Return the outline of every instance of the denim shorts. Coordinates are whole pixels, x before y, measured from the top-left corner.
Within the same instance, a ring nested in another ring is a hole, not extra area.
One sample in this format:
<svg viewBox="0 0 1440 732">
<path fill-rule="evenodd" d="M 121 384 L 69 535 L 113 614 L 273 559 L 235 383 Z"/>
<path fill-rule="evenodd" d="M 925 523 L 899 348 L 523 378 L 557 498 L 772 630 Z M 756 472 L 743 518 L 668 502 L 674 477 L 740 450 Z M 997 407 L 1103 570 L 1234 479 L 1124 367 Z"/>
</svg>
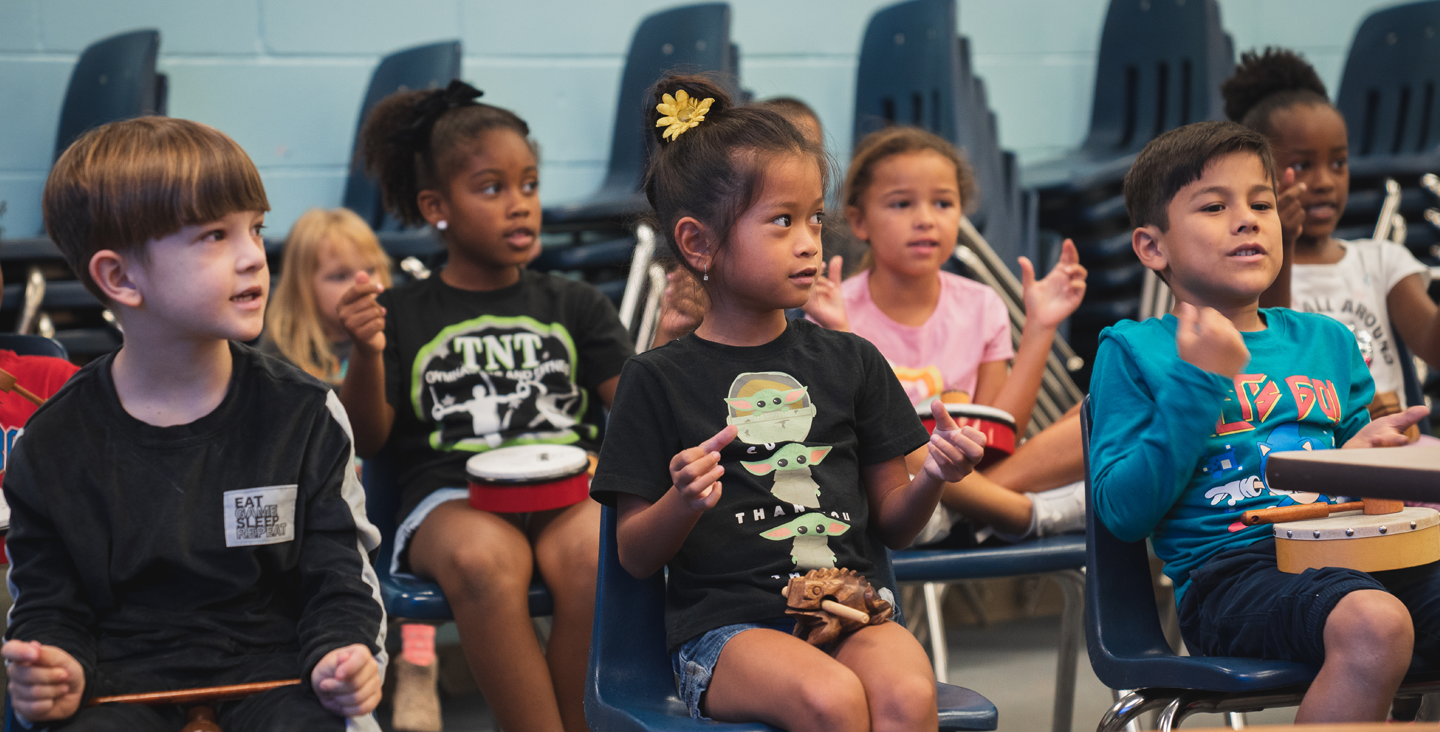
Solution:
<svg viewBox="0 0 1440 732">
<path fill-rule="evenodd" d="M 1196 655 L 1250 657 L 1320 664 L 1324 662 L 1324 628 L 1329 615 L 1344 596 L 1359 590 L 1381 590 L 1396 596 L 1410 611 L 1415 630 L 1415 653 L 1433 662 L 1440 661 L 1440 561 L 1410 568 L 1371 573 L 1342 568 L 1307 569 L 1297 574 L 1281 572 L 1277 567 L 1273 537 L 1217 555 L 1191 573 L 1191 582 L 1179 604 L 1178 613 L 1183 639 Z"/>
<path fill-rule="evenodd" d="M 793 632 L 797 621 L 787 618 L 771 622 L 733 624 L 711 630 L 684 643 L 677 652 L 671 654 L 672 668 L 677 678 L 679 697 L 685 704 L 692 719 L 710 720 L 701 709 L 715 666 L 724 647 L 730 640 L 743 631 L 765 628 L 789 634 Z"/>
</svg>

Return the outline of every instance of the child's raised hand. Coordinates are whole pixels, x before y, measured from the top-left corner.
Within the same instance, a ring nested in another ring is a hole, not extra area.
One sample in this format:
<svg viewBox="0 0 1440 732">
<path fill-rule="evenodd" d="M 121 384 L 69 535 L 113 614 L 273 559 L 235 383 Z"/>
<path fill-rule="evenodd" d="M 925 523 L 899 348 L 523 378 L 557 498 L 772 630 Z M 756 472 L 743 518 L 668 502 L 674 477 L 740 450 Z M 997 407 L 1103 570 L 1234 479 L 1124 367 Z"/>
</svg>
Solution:
<svg viewBox="0 0 1440 732">
<path fill-rule="evenodd" d="M 1404 411 L 1375 419 L 1360 430 L 1341 447 L 1345 449 L 1381 447 L 1396 447 L 1408 444 L 1411 440 L 1403 433 L 1429 414 L 1426 406 L 1416 405 Z"/>
<path fill-rule="evenodd" d="M 1295 184 L 1295 168 L 1287 168 L 1280 182 L 1277 198 L 1277 207 L 1282 229 L 1283 240 L 1288 244 L 1293 244 L 1303 232 L 1303 225 L 1306 215 L 1300 196 L 1308 189 L 1305 183 Z"/>
<path fill-rule="evenodd" d="M 1177 352 L 1181 359 L 1203 370 L 1233 379 L 1250 362 L 1250 355 L 1241 334 L 1228 319 L 1212 308 L 1198 308 L 1183 302 L 1178 304 L 1175 313 L 1179 322 L 1176 334 Z"/>
<path fill-rule="evenodd" d="M 849 332 L 848 318 L 840 287 L 843 264 L 842 256 L 836 255 L 829 261 L 828 272 L 819 273 L 812 288 L 809 299 L 803 307 L 804 312 L 819 325 L 830 330 Z"/>
<path fill-rule="evenodd" d="M 67 719 L 78 711 L 85 687 L 84 671 L 77 661 L 63 649 L 33 641 L 9 640 L 0 649 L 8 674 L 8 687 L 15 713 L 28 722 L 53 721 Z"/>
<path fill-rule="evenodd" d="M 384 286 L 378 282 L 371 282 L 368 274 L 364 271 L 356 273 L 355 283 L 341 298 L 337 313 L 342 324 L 351 337 L 354 347 L 370 354 L 381 353 L 386 345 L 384 332 L 386 309 L 378 304 L 376 298 Z"/>
<path fill-rule="evenodd" d="M 959 427 L 942 402 L 937 399 L 931 403 L 931 412 L 936 421 L 936 426 L 929 442 L 923 469 L 930 477 L 942 482 L 957 482 L 970 474 L 983 457 L 986 440 L 984 434 L 969 426 Z"/>
<path fill-rule="evenodd" d="M 657 347 L 694 331 L 702 321 L 707 309 L 706 295 L 691 273 L 684 269 L 678 267 L 666 274 L 667 284 L 663 294 L 660 322 L 652 346 Z"/>
<path fill-rule="evenodd" d="M 674 487 L 689 507 L 695 511 L 700 512 L 713 508 L 721 497 L 722 486 L 719 480 L 725 470 L 719 465 L 721 449 L 735 439 L 738 429 L 733 425 L 729 425 L 698 446 L 681 451 L 672 458 L 669 468 Z"/>
<path fill-rule="evenodd" d="M 381 698 L 381 682 L 376 661 L 368 648 L 360 644 L 354 644 L 328 652 L 313 669 L 311 677 L 312 687 L 324 707 L 334 714 L 348 718 L 363 716 L 374 710 Z"/>
<path fill-rule="evenodd" d="M 1019 257 L 1022 277 L 1023 297 L 1027 321 L 1049 328 L 1056 327 L 1076 310 L 1083 299 L 1086 288 L 1087 271 L 1079 262 L 1078 253 L 1071 239 L 1063 241 L 1060 259 L 1046 277 L 1037 282 L 1033 264 L 1025 257 Z"/>
</svg>

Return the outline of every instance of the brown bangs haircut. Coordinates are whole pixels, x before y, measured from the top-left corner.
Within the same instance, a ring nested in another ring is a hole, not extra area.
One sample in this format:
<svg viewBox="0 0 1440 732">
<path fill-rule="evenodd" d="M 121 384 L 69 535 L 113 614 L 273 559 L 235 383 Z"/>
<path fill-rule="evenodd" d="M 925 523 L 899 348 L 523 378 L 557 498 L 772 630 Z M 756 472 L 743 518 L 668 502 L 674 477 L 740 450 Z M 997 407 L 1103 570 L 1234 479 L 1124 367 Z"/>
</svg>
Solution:
<svg viewBox="0 0 1440 732">
<path fill-rule="evenodd" d="M 162 117 L 143 117 L 107 124 L 85 133 L 62 154 L 50 173 L 44 189 L 42 204 L 45 228 L 80 281 L 104 303 L 106 299 L 89 274 L 89 263 L 97 251 L 108 250 L 145 257 L 145 243 L 173 234 L 185 226 L 211 222 L 238 211 L 269 211 L 270 207 L 257 168 L 237 143 L 216 129 L 193 121 Z"/>
<path fill-rule="evenodd" d="M 1164 133 L 1146 145 L 1125 177 L 1123 185 L 1125 203 L 1133 229 L 1155 224 L 1163 232 L 1168 230 L 1168 205 L 1181 189 L 1202 177 L 1207 166 L 1216 159 L 1234 153 L 1247 153 L 1257 155 L 1273 187 L 1277 178 L 1273 157 L 1268 139 L 1258 132 L 1231 121 L 1209 121 L 1190 124 Z"/>
<path fill-rule="evenodd" d="M 962 212 L 974 211 L 978 188 L 973 170 L 964 156 L 954 145 L 940 136 L 917 127 L 891 126 L 871 133 L 860 141 L 853 155 L 844 181 L 843 200 L 847 208 L 859 208 L 864 195 L 873 182 L 874 170 L 879 163 L 894 156 L 925 151 L 935 152 L 950 161 L 955 167 Z M 860 269 L 869 270 L 874 266 L 873 253 L 867 249 L 860 264 Z"/>
<path fill-rule="evenodd" d="M 685 258 L 674 239 L 674 228 L 682 217 L 693 217 L 709 228 L 717 251 L 722 250 L 735 223 L 761 192 L 765 164 L 775 156 L 796 155 L 811 159 L 819 169 L 823 187 L 833 169 L 825 151 L 776 110 L 760 105 L 735 107 L 720 85 L 706 76 L 669 76 L 656 84 L 646 118 L 647 129 L 652 130 L 658 145 L 651 156 L 643 188 L 654 213 L 653 225 L 668 244 L 675 259 L 690 272 L 700 274 Z M 661 115 L 654 107 L 667 94 L 674 95 L 682 89 L 695 100 L 714 99 L 705 119 L 670 142 L 661 138 L 665 128 L 655 126 Z"/>
</svg>

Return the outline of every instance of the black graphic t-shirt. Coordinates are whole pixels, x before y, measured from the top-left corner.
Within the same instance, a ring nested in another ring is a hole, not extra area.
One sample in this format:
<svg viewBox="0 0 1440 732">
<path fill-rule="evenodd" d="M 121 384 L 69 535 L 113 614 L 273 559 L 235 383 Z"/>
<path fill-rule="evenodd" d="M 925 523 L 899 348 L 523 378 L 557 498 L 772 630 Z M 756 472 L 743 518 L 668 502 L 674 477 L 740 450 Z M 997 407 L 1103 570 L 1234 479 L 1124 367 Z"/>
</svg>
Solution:
<svg viewBox="0 0 1440 732">
<path fill-rule="evenodd" d="M 466 486 L 465 461 L 474 454 L 505 446 L 540 443 L 594 446 L 597 428 L 583 421 L 598 385 L 618 374 L 624 361 L 633 354 L 633 346 L 610 301 L 591 285 L 524 269 L 517 284 L 497 291 L 477 292 L 453 288 L 436 276 L 382 293 L 378 301 L 387 308 L 385 364 L 387 400 L 396 412 L 387 448 L 398 462 L 402 489 L 401 518 L 437 488 Z"/>
<path fill-rule="evenodd" d="M 680 451 L 699 444 L 730 424 L 738 427 L 738 438 L 721 451 L 722 495 L 718 505 L 704 513 L 669 566 L 666 617 L 667 645 L 672 651 L 690 639 L 719 626 L 783 618 L 785 602 L 780 593 L 791 575 L 826 567 L 845 567 L 869 576 L 876 567 L 867 542 L 868 503 L 859 468 L 905 455 L 926 443 L 927 434 L 889 365 L 873 345 L 854 335 L 829 331 L 803 320 L 791 322 L 780 338 L 759 347 L 729 347 L 689 335 L 632 359 L 623 369 L 592 490 L 595 499 L 614 506 L 617 493 L 631 493 L 653 503 L 671 489 L 668 462 Z"/>
</svg>

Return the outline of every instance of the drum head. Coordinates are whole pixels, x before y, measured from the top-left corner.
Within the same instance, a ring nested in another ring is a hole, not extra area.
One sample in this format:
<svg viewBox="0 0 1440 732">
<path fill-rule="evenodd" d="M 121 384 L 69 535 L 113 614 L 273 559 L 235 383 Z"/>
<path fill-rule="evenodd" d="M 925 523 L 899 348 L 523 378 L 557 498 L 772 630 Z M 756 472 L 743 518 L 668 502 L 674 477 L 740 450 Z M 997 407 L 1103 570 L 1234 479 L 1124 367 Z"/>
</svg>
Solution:
<svg viewBox="0 0 1440 732">
<path fill-rule="evenodd" d="M 584 449 L 568 445 L 523 445 L 496 449 L 473 456 L 466 463 L 468 474 L 475 480 L 490 483 L 524 483 L 552 481 L 585 472 L 589 465 L 588 455 Z"/>
</svg>

